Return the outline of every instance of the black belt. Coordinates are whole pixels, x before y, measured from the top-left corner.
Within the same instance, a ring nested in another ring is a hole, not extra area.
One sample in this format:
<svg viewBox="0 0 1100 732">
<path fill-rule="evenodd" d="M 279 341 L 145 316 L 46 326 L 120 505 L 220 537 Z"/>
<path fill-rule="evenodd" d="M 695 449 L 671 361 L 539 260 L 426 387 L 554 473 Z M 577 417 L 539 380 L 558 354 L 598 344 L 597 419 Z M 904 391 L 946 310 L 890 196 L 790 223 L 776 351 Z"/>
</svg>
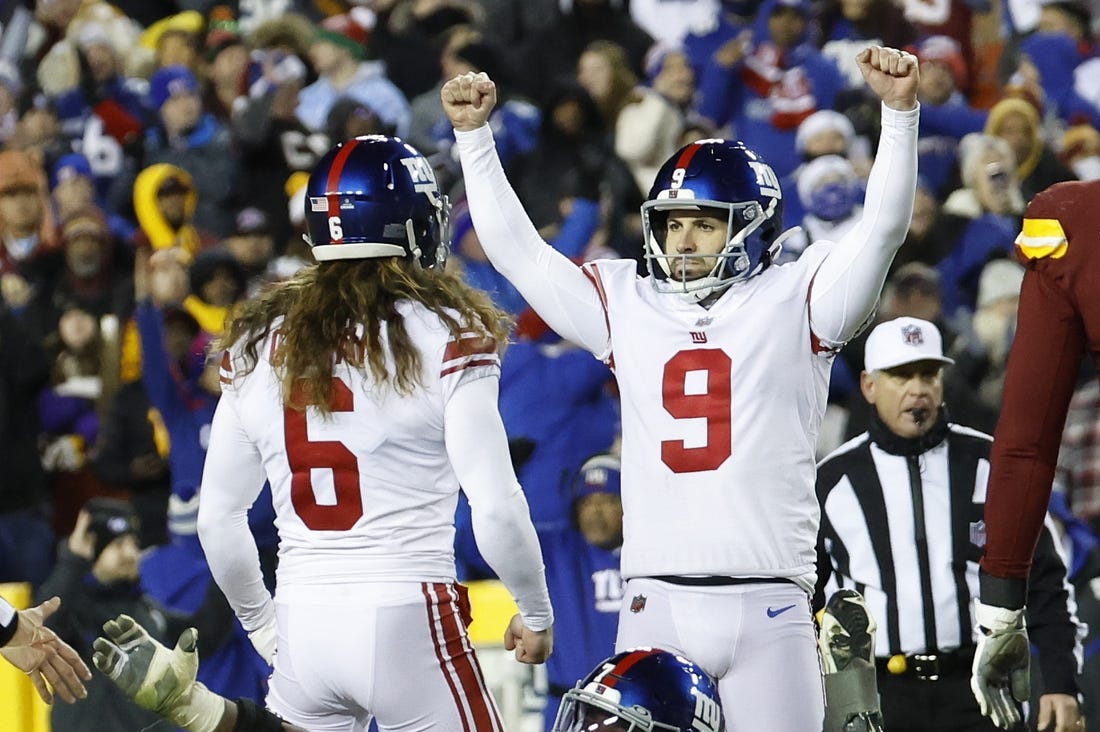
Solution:
<svg viewBox="0 0 1100 732">
<path fill-rule="evenodd" d="M 794 581 L 788 578 L 770 577 L 740 577 L 718 576 L 678 576 L 660 575 L 647 578 L 672 584 L 688 586 L 725 586 L 749 584 L 794 584 Z"/>
<path fill-rule="evenodd" d="M 969 676 L 976 647 L 968 646 L 948 651 L 939 651 L 917 654 L 897 654 L 889 658 L 876 658 L 876 669 L 890 676 L 914 678 L 923 681 L 937 681 L 947 676 L 965 674 Z"/>
</svg>

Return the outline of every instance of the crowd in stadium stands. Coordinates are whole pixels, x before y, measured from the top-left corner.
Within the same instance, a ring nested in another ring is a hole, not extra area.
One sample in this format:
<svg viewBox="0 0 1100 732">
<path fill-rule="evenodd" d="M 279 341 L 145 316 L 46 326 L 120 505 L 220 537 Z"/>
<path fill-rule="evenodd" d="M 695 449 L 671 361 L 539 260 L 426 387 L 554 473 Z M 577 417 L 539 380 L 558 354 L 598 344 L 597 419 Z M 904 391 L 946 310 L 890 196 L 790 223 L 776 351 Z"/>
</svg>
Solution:
<svg viewBox="0 0 1100 732">
<path fill-rule="evenodd" d="M 1057 180 L 1100 178 L 1100 16 L 1083 0 L 237 0 L 24 0 L 0 6 L 0 580 L 42 585 L 71 553 L 65 542 L 87 500 L 105 497 L 129 500 L 137 515 L 141 596 L 177 613 L 198 611 L 211 581 L 194 533 L 199 483 L 219 383 L 208 349 L 234 304 L 311 263 L 303 238 L 305 177 L 322 154 L 344 139 L 371 133 L 399 134 L 429 157 L 452 203 L 453 254 L 450 262 L 516 318 L 515 342 L 504 358 L 500 405 L 537 529 L 547 538 L 574 527 L 575 475 L 587 457 L 613 449 L 619 425 L 612 372 L 555 335 L 487 262 L 464 207 L 462 176 L 439 92 L 443 81 L 466 71 L 487 71 L 502 91 L 490 123 L 510 179 L 545 238 L 578 262 L 597 255 L 642 259 L 639 206 L 659 165 L 683 143 L 709 137 L 738 137 L 769 160 L 784 183 L 786 225 L 804 228 L 782 254 L 787 262 L 858 219 L 880 111 L 851 60 L 870 42 L 911 50 L 920 61 L 920 182 L 912 226 L 887 282 L 877 319 L 916 316 L 938 324 L 955 365 L 947 375 L 947 405 L 956 421 L 993 432 L 1023 269 L 1014 259 L 1014 242 L 1028 198 Z M 1065 434 L 1056 487 L 1084 619 L 1100 620 L 1089 583 L 1100 571 L 1100 416 L 1095 375 L 1084 368 Z M 869 417 L 858 388 L 863 348 L 858 338 L 836 359 L 820 456 L 863 429 Z M 252 512 L 258 543 L 271 555 L 275 541 L 268 498 Z M 229 662 L 252 669 L 258 659 L 245 642 Z M 580 664 L 583 669 L 611 652 L 610 635 Z M 552 598 L 560 606 L 586 602 L 587 594 Z M 544 550 L 570 552 L 568 541 L 544 541 Z M 1085 669 L 1098 660 L 1090 644 Z"/>
</svg>

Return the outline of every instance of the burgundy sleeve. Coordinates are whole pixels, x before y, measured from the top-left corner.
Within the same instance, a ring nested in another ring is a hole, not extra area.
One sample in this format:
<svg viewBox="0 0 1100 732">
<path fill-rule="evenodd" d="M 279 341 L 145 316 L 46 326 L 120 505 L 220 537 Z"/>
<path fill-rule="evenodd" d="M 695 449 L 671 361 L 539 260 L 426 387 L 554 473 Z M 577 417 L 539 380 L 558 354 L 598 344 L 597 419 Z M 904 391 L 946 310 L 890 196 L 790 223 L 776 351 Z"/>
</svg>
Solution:
<svg viewBox="0 0 1100 732">
<path fill-rule="evenodd" d="M 1028 261 L 1020 296 L 1017 331 L 1008 359 L 1001 414 L 996 430 L 985 511 L 986 545 L 982 572 L 996 578 L 1023 580 L 1027 577 L 1048 504 L 1064 423 L 1085 348 L 1086 326 L 1082 315 L 1100 307 L 1100 292 L 1081 273 L 1092 270 L 1094 243 L 1088 235 L 1095 229 L 1095 215 L 1078 213 L 1079 189 L 1055 187 L 1039 194 L 1028 208 L 1023 232 L 1016 242 L 1024 260 L 1026 244 L 1038 242 L 1051 249 Z M 1061 235 L 1046 238 L 1028 235 L 1028 226 L 1049 222 Z M 1061 251 L 1049 242 L 1066 242 Z"/>
</svg>

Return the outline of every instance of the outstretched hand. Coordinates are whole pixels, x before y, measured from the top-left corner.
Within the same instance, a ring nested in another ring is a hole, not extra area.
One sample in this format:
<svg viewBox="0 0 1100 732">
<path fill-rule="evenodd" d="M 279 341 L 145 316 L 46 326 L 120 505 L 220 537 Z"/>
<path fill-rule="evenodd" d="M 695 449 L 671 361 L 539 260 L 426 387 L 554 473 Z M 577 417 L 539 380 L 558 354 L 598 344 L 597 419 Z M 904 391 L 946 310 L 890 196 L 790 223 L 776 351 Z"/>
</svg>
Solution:
<svg viewBox="0 0 1100 732">
<path fill-rule="evenodd" d="M 892 109 L 903 111 L 916 108 L 919 82 L 919 64 L 915 56 L 909 53 L 882 46 L 871 46 L 858 53 L 856 60 L 864 79 L 875 94 Z"/>
<path fill-rule="evenodd" d="M 487 122 L 489 116 L 497 101 L 496 84 L 483 72 L 469 72 L 457 76 L 445 83 L 441 91 L 441 97 L 444 109 L 453 127 L 459 131 L 468 131 L 479 128 Z"/>
<path fill-rule="evenodd" d="M 0 655 L 29 676 L 39 696 L 47 703 L 53 702 L 53 691 L 65 701 L 70 703 L 88 696 L 83 682 L 91 679 L 91 673 L 76 651 L 63 641 L 50 629 L 43 622 L 60 607 L 61 601 L 58 597 L 53 597 L 37 606 L 20 612 L 16 632 L 7 645 L 0 649 Z"/>
</svg>

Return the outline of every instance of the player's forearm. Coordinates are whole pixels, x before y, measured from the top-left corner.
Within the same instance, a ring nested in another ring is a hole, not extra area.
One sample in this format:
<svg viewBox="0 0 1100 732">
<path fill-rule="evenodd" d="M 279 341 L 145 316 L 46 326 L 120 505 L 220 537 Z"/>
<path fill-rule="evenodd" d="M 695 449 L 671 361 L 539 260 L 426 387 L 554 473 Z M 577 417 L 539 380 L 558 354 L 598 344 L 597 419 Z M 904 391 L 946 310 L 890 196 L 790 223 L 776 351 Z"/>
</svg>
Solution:
<svg viewBox="0 0 1100 732">
<path fill-rule="evenodd" d="M 873 310 L 894 257 L 903 241 L 911 219 L 915 194 L 917 170 L 916 144 L 919 109 L 905 112 L 893 110 L 882 104 L 883 120 L 879 146 L 868 182 L 861 221 L 840 239 L 822 264 L 814 279 L 810 305 L 814 334 L 830 345 L 840 345 L 850 339 Z"/>
<path fill-rule="evenodd" d="M 448 402 L 445 413 L 445 433 L 446 447 L 452 467 L 470 502 L 472 527 L 476 543 L 484 559 L 507 587 L 518 605 L 525 624 L 532 630 L 544 630 L 552 625 L 553 617 L 546 585 L 541 552 L 527 503 L 511 466 L 505 432 L 497 407 L 497 379 L 484 378 L 460 386 Z"/>
<path fill-rule="evenodd" d="M 559 334 L 595 353 L 606 351 L 607 332 L 601 303 L 594 286 L 573 262 L 542 240 L 506 177 L 496 152 L 492 135 L 488 125 L 468 132 L 455 132 L 461 158 L 470 213 L 483 248 L 492 265 L 511 282 L 537 313 Z"/>
</svg>

